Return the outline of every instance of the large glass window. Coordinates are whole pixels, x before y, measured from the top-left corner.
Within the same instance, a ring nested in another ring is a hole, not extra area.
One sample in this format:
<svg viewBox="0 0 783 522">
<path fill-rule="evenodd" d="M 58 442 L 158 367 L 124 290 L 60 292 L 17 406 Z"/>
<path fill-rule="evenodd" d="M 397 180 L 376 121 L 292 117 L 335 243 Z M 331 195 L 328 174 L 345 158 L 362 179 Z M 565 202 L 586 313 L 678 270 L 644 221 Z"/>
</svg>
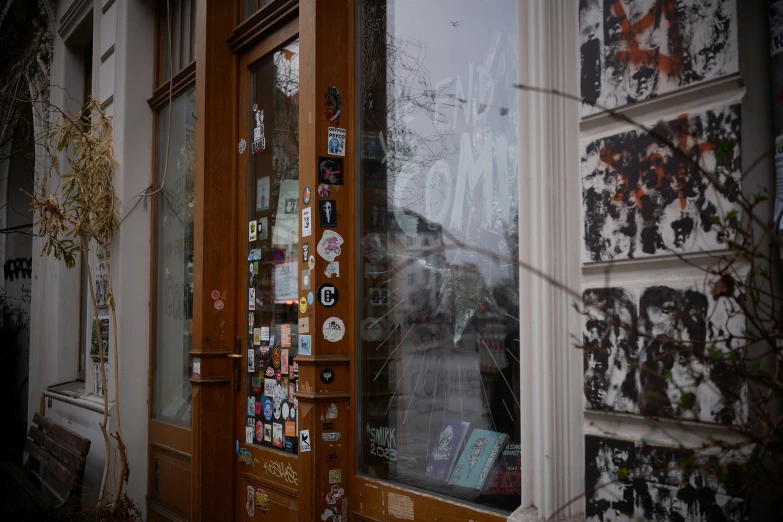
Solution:
<svg viewBox="0 0 783 522">
<path fill-rule="evenodd" d="M 155 196 L 155 259 L 154 278 L 155 318 L 154 322 L 155 342 L 153 400 L 153 417 L 189 426 L 191 415 L 191 393 L 189 359 L 188 353 L 192 345 L 193 290 L 193 249 L 195 153 L 194 148 L 195 126 L 195 89 L 191 87 L 173 99 L 172 103 L 158 111 L 156 126 L 156 184 L 159 190 Z"/>
<path fill-rule="evenodd" d="M 412 2 L 393 0 L 362 0 L 360 4 L 360 75 L 361 131 L 358 140 L 361 188 L 360 263 L 357 277 L 360 283 L 360 469 L 362 473 L 510 512 L 520 506 L 519 327 L 518 234 L 518 142 L 516 1 L 498 0 L 490 5 L 469 0 L 431 0 Z"/>
<path fill-rule="evenodd" d="M 298 369 L 294 359 L 298 352 L 299 237 L 298 100 L 299 43 L 297 39 L 256 61 L 249 69 L 249 94 L 248 135 L 252 140 L 243 153 L 248 162 L 247 294 L 246 363 L 245 393 L 247 404 L 245 441 L 297 453 L 298 421 L 298 404 L 294 397 L 298 387 Z"/>
</svg>

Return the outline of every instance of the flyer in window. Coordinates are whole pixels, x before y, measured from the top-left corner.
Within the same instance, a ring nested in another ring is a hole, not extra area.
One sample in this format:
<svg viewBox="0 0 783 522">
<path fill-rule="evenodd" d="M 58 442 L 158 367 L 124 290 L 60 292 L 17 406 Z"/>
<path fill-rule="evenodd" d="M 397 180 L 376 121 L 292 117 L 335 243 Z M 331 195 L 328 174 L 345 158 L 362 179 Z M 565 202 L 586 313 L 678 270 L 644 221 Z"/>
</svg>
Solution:
<svg viewBox="0 0 783 522">
<path fill-rule="evenodd" d="M 284 303 L 288 301 L 298 301 L 297 262 L 293 262 L 281 263 L 274 265 L 273 275 L 274 297 L 275 303 Z M 290 329 L 289 331 L 289 344 L 290 342 Z"/>
</svg>

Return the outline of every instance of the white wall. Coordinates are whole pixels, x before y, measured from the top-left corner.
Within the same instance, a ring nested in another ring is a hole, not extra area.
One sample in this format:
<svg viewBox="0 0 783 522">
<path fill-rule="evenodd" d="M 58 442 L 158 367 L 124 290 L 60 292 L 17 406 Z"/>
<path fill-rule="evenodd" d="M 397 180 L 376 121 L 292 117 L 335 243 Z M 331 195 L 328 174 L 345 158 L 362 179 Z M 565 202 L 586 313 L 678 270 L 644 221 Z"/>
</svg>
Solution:
<svg viewBox="0 0 783 522">
<path fill-rule="evenodd" d="M 51 100 L 54 105 L 73 111 L 80 109 L 81 100 L 74 100 L 73 92 L 81 96 L 82 70 L 78 47 L 91 39 L 93 43 L 92 93 L 113 120 L 115 156 L 118 163 L 115 175 L 115 186 L 122 225 L 112 244 L 111 269 L 118 320 L 118 332 L 121 376 L 120 380 L 121 420 L 131 473 L 125 492 L 146 512 L 149 330 L 150 203 L 137 197 L 150 184 L 152 161 L 152 112 L 145 101 L 152 95 L 154 54 L 154 4 L 151 0 L 62 0 L 57 5 L 53 62 L 51 68 Z M 57 400 L 57 395 L 45 391 L 50 386 L 76 378 L 79 340 L 79 268 L 66 269 L 63 262 L 35 255 L 34 260 L 33 306 L 28 419 L 38 410 L 42 393 L 47 393 L 47 415 L 92 441 L 85 478 L 85 492 L 97 494 L 104 465 L 104 441 L 99 427 L 101 399 L 94 395 L 95 383 L 91 373 L 92 363 L 88 358 L 85 395 L 77 399 Z M 113 369 L 110 365 L 109 397 L 113 400 Z M 116 417 L 112 401 L 110 431 L 116 429 Z M 41 242 L 37 239 L 32 251 L 40 252 Z M 109 484 L 113 483 L 116 469 L 110 470 Z"/>
</svg>

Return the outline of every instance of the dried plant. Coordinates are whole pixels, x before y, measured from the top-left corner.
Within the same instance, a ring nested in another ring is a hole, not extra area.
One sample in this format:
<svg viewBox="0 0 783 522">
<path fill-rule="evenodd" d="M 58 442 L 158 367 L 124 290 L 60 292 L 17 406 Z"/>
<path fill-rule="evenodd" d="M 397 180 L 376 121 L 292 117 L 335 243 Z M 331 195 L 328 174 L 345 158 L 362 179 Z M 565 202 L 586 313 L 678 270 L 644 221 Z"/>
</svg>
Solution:
<svg viewBox="0 0 783 522">
<path fill-rule="evenodd" d="M 100 506 L 104 501 L 111 459 L 111 444 L 107 428 L 109 409 L 103 340 L 89 254 L 90 245 L 96 245 L 99 256 L 106 257 L 112 240 L 120 225 L 113 180 L 116 162 L 114 155 L 111 118 L 105 114 L 96 100 L 90 100 L 79 114 L 63 114 L 53 126 L 49 137 L 57 153 L 65 153 L 68 164 L 62 173 L 57 157 L 52 155 L 46 179 L 58 177 L 61 184 L 57 193 L 31 195 L 33 208 L 37 214 L 36 233 L 45 239 L 42 253 L 64 261 L 68 268 L 75 267 L 76 255 L 80 255 L 87 268 L 91 300 L 93 304 L 103 395 L 103 418 L 100 423 L 105 445 L 105 464 L 98 497 Z M 117 441 L 119 472 L 112 507 L 116 508 L 129 472 L 126 450 L 121 433 L 119 378 L 119 349 L 116 310 L 113 294 L 111 270 L 107 270 L 108 295 L 106 301 L 110 312 L 113 349 L 116 430 L 110 435 Z"/>
</svg>

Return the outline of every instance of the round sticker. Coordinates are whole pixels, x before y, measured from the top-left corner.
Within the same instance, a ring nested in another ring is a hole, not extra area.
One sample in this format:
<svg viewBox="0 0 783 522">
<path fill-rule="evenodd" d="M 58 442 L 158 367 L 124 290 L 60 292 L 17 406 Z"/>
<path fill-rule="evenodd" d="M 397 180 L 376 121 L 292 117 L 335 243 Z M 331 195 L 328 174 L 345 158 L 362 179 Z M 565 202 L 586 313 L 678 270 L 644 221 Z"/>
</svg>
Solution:
<svg viewBox="0 0 783 522">
<path fill-rule="evenodd" d="M 308 261 L 308 266 L 311 270 L 315 268 L 315 257 L 311 255 Z"/>
<path fill-rule="evenodd" d="M 216 300 L 220 298 L 220 294 L 219 290 L 215 289 L 213 290 L 212 290 L 210 295 L 213 300 Z"/>
<path fill-rule="evenodd" d="M 306 287 L 308 287 L 310 283 L 309 282 L 309 273 L 304 273 L 302 277 L 303 286 Z"/>
<path fill-rule="evenodd" d="M 307 300 L 304 296 L 300 298 L 299 305 L 299 309 L 300 313 L 305 313 L 307 310 Z"/>
<path fill-rule="evenodd" d="M 318 193 L 320 197 L 328 197 L 330 194 L 330 186 L 326 184 L 320 184 L 318 187 Z"/>
<path fill-rule="evenodd" d="M 280 367 L 281 358 L 280 349 L 275 347 L 272 353 L 272 361 L 273 365 L 276 369 Z"/>
<path fill-rule="evenodd" d="M 305 205 L 309 204 L 311 200 L 311 191 L 310 187 L 306 187 L 303 191 L 302 195 L 303 201 Z"/>
<path fill-rule="evenodd" d="M 343 320 L 337 317 L 328 317 L 323 324 L 323 335 L 326 340 L 332 342 L 338 342 L 344 337 L 345 331 L 345 326 Z"/>
<path fill-rule="evenodd" d="M 366 318 L 362 323 L 362 338 L 366 341 L 370 342 L 374 342 L 380 340 L 382 333 L 382 328 L 379 319 L 371 318 Z"/>
<path fill-rule="evenodd" d="M 218 300 L 215 301 L 214 304 L 215 309 L 220 310 L 222 310 L 224 307 L 224 303 L 223 301 L 218 299 Z"/>
<path fill-rule="evenodd" d="M 276 379 L 279 383 L 281 380 L 282 374 L 280 369 L 277 369 L 276 372 Z M 277 414 L 276 417 L 278 417 Z"/>
<path fill-rule="evenodd" d="M 296 414 L 295 412 L 295 408 L 290 408 L 290 416 L 292 420 L 294 419 Z"/>
<path fill-rule="evenodd" d="M 273 406 L 272 401 L 267 397 L 263 397 L 263 410 L 264 416 L 267 421 L 271 421 L 273 414 Z"/>
<path fill-rule="evenodd" d="M 333 284 L 329 283 L 325 283 L 319 287 L 318 292 L 318 300 L 321 305 L 328 308 L 334 306 L 338 300 L 339 296 L 339 293 L 337 289 Z"/>
<path fill-rule="evenodd" d="M 289 407 L 288 403 L 284 403 L 282 407 L 283 418 L 288 418 L 289 414 L 290 407 Z"/>
<path fill-rule="evenodd" d="M 307 301 L 308 305 L 310 305 L 312 306 L 314 302 L 314 295 L 312 291 L 310 292 L 308 292 Z"/>
</svg>

